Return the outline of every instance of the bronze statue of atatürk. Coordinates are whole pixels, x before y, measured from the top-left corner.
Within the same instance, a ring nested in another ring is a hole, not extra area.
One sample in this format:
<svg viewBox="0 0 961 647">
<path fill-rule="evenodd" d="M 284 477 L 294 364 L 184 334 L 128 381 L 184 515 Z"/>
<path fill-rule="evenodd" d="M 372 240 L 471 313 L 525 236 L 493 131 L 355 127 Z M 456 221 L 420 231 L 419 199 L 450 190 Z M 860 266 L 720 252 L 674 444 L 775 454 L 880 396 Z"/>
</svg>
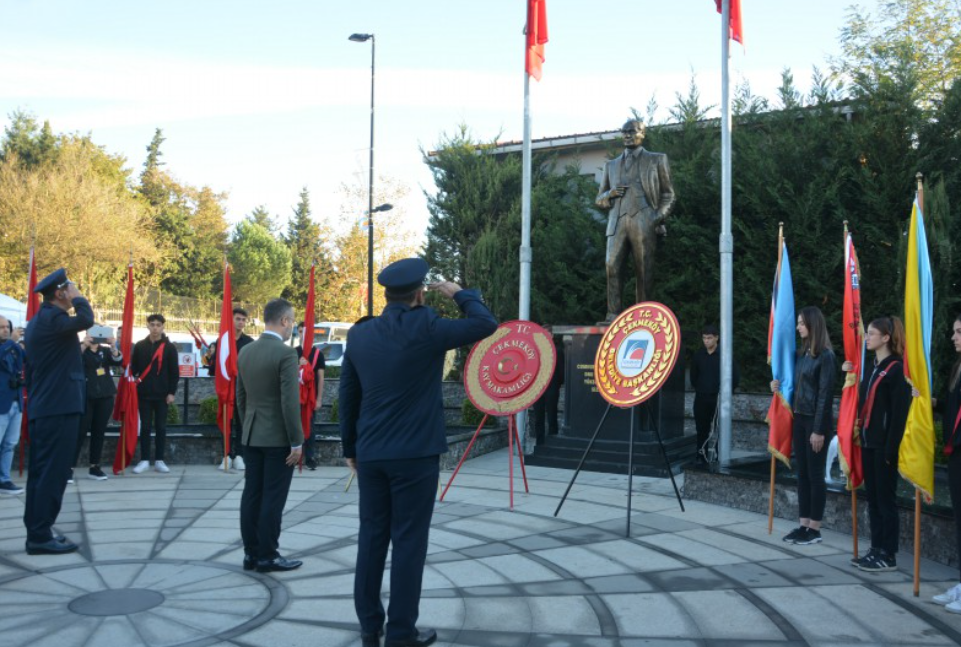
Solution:
<svg viewBox="0 0 961 647">
<path fill-rule="evenodd" d="M 623 275 L 628 253 L 632 253 L 636 274 L 636 302 L 646 301 L 650 296 L 657 236 L 666 234 L 664 223 L 675 200 L 667 155 L 650 152 L 641 147 L 645 134 L 645 127 L 642 121 L 630 120 L 621 128 L 625 149 L 624 153 L 606 163 L 596 204 L 600 209 L 609 210 L 606 261 L 607 283 L 608 321 L 613 320 L 622 310 Z"/>
</svg>

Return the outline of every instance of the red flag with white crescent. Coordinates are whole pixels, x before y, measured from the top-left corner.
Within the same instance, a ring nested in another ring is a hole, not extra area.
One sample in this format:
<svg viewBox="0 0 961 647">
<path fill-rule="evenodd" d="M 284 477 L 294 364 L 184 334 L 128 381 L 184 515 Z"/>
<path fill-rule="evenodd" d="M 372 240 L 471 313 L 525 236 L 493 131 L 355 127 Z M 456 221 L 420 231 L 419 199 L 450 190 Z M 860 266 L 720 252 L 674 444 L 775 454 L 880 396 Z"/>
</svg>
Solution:
<svg viewBox="0 0 961 647">
<path fill-rule="evenodd" d="M 311 433 L 313 411 L 317 400 L 314 367 L 316 363 L 314 354 L 320 351 L 313 349 L 315 314 L 315 268 L 313 264 L 310 269 L 308 294 L 305 309 L 304 329 L 301 342 L 302 356 L 308 363 L 300 366 L 300 401 L 303 433 L 306 442 L 310 437 Z"/>
<path fill-rule="evenodd" d="M 134 321 L 134 289 L 133 266 L 131 262 L 128 266 L 127 284 L 122 319 L 120 342 L 120 349 L 122 356 L 123 375 L 120 380 L 112 414 L 113 419 L 121 423 L 121 434 L 122 442 L 118 442 L 113 468 L 114 474 L 120 474 L 127 466 L 131 464 L 140 431 L 139 400 L 137 389 L 137 380 L 132 373 L 132 341 Z"/>
<path fill-rule="evenodd" d="M 218 400 L 218 409 L 217 422 L 225 440 L 225 452 L 229 452 L 230 430 L 230 424 L 233 416 L 235 397 L 237 369 L 237 353 L 233 319 L 232 296 L 230 277 L 229 264 L 225 264 L 224 275 L 224 286 L 220 325 L 217 342 L 215 381 L 215 389 Z"/>
</svg>

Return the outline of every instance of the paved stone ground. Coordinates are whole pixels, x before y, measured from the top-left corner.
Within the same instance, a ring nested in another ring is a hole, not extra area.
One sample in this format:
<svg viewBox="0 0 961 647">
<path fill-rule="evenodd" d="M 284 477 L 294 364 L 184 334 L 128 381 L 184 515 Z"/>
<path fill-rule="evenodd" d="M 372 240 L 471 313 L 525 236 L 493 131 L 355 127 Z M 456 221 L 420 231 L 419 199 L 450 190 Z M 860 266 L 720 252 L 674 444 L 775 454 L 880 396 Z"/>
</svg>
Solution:
<svg viewBox="0 0 961 647">
<path fill-rule="evenodd" d="M 506 450 L 469 461 L 434 516 L 420 624 L 438 628 L 440 645 L 488 647 L 615 647 L 713 645 L 736 646 L 961 645 L 961 618 L 925 600 L 958 580 L 956 570 L 924 562 L 921 599 L 911 597 L 910 555 L 899 555 L 902 572 L 866 575 L 848 565 L 850 537 L 825 532 L 825 544 L 807 547 L 786 546 L 779 540 L 793 525 L 778 519 L 773 537 L 767 534 L 764 516 L 690 501 L 682 514 L 666 480 L 635 478 L 632 538 L 625 538 L 626 476 L 583 473 L 558 519 L 551 516 L 571 472 L 541 468 L 529 469 L 531 494 L 515 493 L 515 511 L 508 511 Z M 285 518 L 281 551 L 306 562 L 298 572 L 262 575 L 243 572 L 237 519 L 243 477 L 200 466 L 173 467 L 169 476 L 150 473 L 98 482 L 82 479 L 69 488 L 57 529 L 82 543 L 80 553 L 64 556 L 27 556 L 23 550 L 22 497 L 0 499 L 0 633 L 4 647 L 269 646 L 335 647 L 359 644 L 351 595 L 357 526 L 356 485 L 345 494 L 346 468 L 328 468 L 295 476 Z"/>
</svg>

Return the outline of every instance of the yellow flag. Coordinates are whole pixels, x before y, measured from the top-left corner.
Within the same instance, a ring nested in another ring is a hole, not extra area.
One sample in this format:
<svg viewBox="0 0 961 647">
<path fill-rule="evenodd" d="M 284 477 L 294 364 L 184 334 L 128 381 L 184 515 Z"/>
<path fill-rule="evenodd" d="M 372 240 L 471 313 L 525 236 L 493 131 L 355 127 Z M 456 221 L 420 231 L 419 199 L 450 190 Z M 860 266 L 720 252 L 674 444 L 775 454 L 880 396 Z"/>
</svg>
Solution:
<svg viewBox="0 0 961 647">
<path fill-rule="evenodd" d="M 916 201 L 913 207 L 909 232 L 905 289 L 905 326 L 906 338 L 904 364 L 905 376 L 919 393 L 919 397 L 913 398 L 899 452 L 899 469 L 901 476 L 921 491 L 925 501 L 931 502 L 934 490 L 934 424 L 932 406 L 931 366 L 930 356 L 933 316 L 933 284 L 922 213 Z"/>
</svg>

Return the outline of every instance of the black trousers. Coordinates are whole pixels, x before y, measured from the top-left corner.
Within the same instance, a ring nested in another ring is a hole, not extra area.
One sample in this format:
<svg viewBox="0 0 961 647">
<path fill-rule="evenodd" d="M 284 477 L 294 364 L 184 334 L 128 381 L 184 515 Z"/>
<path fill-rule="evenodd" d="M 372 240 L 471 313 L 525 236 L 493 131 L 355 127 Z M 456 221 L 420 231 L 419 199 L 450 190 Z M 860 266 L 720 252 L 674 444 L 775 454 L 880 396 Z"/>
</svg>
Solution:
<svg viewBox="0 0 961 647">
<path fill-rule="evenodd" d="M 242 421 L 239 415 L 239 410 L 235 405 L 234 413 L 231 420 L 231 431 L 228 456 L 232 459 L 240 455 L 243 459 L 242 432 Z"/>
<path fill-rule="evenodd" d="M 168 405 L 165 399 L 157 400 L 143 400 L 139 400 L 139 410 L 141 427 L 140 432 L 140 461 L 151 461 L 150 446 L 151 432 L 155 429 L 156 438 L 155 443 L 155 453 L 153 460 L 164 460 L 165 452 L 167 417 Z"/>
<path fill-rule="evenodd" d="M 890 465 L 886 462 L 883 449 L 862 448 L 862 462 L 868 502 L 872 549 L 880 549 L 893 556 L 897 553 L 899 545 L 899 522 L 896 501 L 896 493 L 898 478 L 898 468 L 896 460 Z"/>
<path fill-rule="evenodd" d="M 798 483 L 798 497 L 799 517 L 819 522 L 823 519 L 826 497 L 825 475 L 827 448 L 830 440 L 827 436 L 820 452 L 814 452 L 810 444 L 813 426 L 813 416 L 795 414 L 793 428 L 793 450 Z"/>
<path fill-rule="evenodd" d="M 545 434 L 558 435 L 558 408 L 561 383 L 552 379 L 541 398 L 534 405 L 534 421 L 535 437 L 538 442 L 545 442 Z M 555 370 L 563 371 L 563 367 L 558 366 Z"/>
<path fill-rule="evenodd" d="M 70 473 L 71 462 L 74 457 L 81 414 L 74 414 L 43 417 L 29 422 L 30 445 L 24 517 L 24 523 L 27 533 L 27 541 L 41 543 L 53 539 L 52 528 L 60 511 L 65 490 Z"/>
<path fill-rule="evenodd" d="M 248 445 L 243 449 L 246 467 L 244 488 L 240 508 L 240 525 L 245 554 L 260 560 L 269 560 L 277 558 L 283 510 L 287 499 L 294 469 L 285 464 L 286 457 L 290 454 L 290 447 L 257 447 Z"/>
<path fill-rule="evenodd" d="M 700 452 L 709 438 L 713 422 L 717 408 L 718 394 L 702 393 L 696 393 L 694 398 L 693 411 L 695 422 L 697 438 L 697 451 Z"/>
<path fill-rule="evenodd" d="M 85 411 L 81 419 L 79 429 L 73 465 L 78 466 L 82 445 L 89 432 L 90 438 L 89 464 L 99 466 L 101 462 L 102 451 L 106 428 L 114 406 L 114 396 L 102 398 L 87 399 Z"/>
<path fill-rule="evenodd" d="M 357 467 L 359 492 L 360 524 L 354 594 L 355 607 L 363 632 L 377 632 L 384 626 L 385 613 L 381 598 L 381 588 L 388 547 L 392 544 L 389 610 L 387 614 L 386 640 L 401 641 L 415 637 L 424 566 L 427 553 L 430 522 L 437 493 L 439 474 L 439 456 L 412 459 L 360 462 Z"/>
<path fill-rule="evenodd" d="M 953 452 L 948 459 L 948 467 L 949 487 L 956 529 L 956 538 L 959 558 L 961 558 L 961 449 L 956 446 Z"/>
</svg>

